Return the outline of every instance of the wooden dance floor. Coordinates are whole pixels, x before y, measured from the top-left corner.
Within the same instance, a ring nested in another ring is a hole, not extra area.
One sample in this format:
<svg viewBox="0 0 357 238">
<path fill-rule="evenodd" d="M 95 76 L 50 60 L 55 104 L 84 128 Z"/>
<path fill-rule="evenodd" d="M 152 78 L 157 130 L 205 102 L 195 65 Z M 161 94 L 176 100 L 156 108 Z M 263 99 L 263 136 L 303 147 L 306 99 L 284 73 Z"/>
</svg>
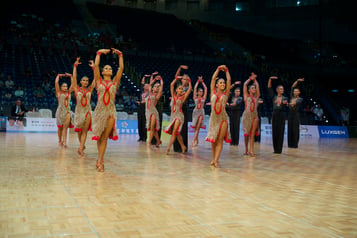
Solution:
<svg viewBox="0 0 357 238">
<path fill-rule="evenodd" d="M 284 144 L 283 155 L 272 154 L 272 145 L 269 138 L 255 144 L 256 158 L 244 157 L 242 138 L 239 147 L 232 147 L 225 143 L 220 162 L 221 168 L 215 168 L 209 165 L 211 159 L 210 144 L 201 137 L 198 148 L 194 149 L 190 147 L 188 153 L 183 155 L 172 152 L 169 156 L 164 154 L 168 141 L 167 135 L 163 133 L 163 145 L 159 148 L 149 148 L 144 144 L 137 142 L 137 135 L 120 135 L 118 141 L 109 141 L 105 159 L 105 173 L 96 173 L 95 164 L 97 151 L 95 141 L 87 140 L 86 157 L 77 157 L 78 142 L 76 135 L 71 130 L 67 149 L 57 147 L 57 133 L 0 133 L 0 238 L 27 237 L 31 238 L 58 237 L 92 238 L 101 237 L 191 237 L 357 237 L 357 139 L 301 139 L 299 149 L 289 149 Z"/>
</svg>

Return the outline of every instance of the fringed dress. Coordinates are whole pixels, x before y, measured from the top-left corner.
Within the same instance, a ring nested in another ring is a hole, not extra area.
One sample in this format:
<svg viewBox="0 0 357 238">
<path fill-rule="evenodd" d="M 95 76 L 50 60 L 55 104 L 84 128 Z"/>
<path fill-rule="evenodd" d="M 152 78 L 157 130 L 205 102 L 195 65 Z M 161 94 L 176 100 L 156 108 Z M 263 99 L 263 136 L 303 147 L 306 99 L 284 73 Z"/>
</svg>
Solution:
<svg viewBox="0 0 357 238">
<path fill-rule="evenodd" d="M 158 111 L 156 107 L 157 102 L 156 95 L 150 93 L 148 97 L 144 100 L 146 100 L 146 109 L 145 113 L 146 117 L 146 127 L 148 131 L 150 131 L 150 127 L 151 117 L 154 115 L 156 119 L 155 124 L 156 128 L 156 132 L 160 130 L 160 120 Z"/>
<path fill-rule="evenodd" d="M 192 114 L 192 122 L 191 127 L 196 129 L 197 123 L 200 117 L 202 118 L 201 124 L 201 128 L 204 129 L 206 128 L 206 125 L 204 123 L 205 112 L 204 109 L 205 101 L 202 99 L 204 98 L 196 98 L 195 101 L 195 107 Z"/>
<path fill-rule="evenodd" d="M 171 112 L 169 125 L 167 127 L 164 131 L 166 133 L 171 134 L 173 133 L 173 128 L 176 121 L 180 122 L 179 123 L 179 126 L 176 132 L 174 132 L 177 135 L 179 135 L 182 129 L 185 117 L 183 112 L 182 109 L 183 100 L 184 96 L 179 97 L 177 96 L 173 96 L 171 100 Z"/>
<path fill-rule="evenodd" d="M 105 129 L 107 125 L 107 120 L 111 117 L 113 117 L 115 121 L 112 131 L 109 138 L 113 140 L 118 140 L 118 134 L 116 128 L 116 123 L 117 117 L 115 105 L 115 98 L 117 87 L 116 83 L 112 81 L 106 81 L 100 78 L 100 83 L 97 87 L 98 97 L 98 101 L 95 109 L 93 114 L 92 127 L 92 131 L 94 135 L 91 140 L 98 140 L 101 135 Z"/>
<path fill-rule="evenodd" d="M 224 139 L 226 143 L 230 143 L 231 141 L 230 133 L 229 128 L 229 118 L 226 111 L 226 106 L 227 100 L 226 91 L 221 95 L 217 95 L 216 91 L 215 91 L 211 98 L 211 112 L 210 116 L 208 134 L 207 133 L 206 141 L 213 143 L 217 141 L 218 136 L 222 127 L 222 125 L 225 121 L 227 124 L 227 131 L 225 137 L 224 135 Z"/>
<path fill-rule="evenodd" d="M 251 134 L 252 129 L 253 125 L 253 121 L 258 120 L 258 114 L 257 110 L 258 106 L 258 102 L 259 98 L 248 96 L 245 102 L 245 109 L 242 115 L 242 120 L 243 130 L 244 136 L 250 136 Z M 258 127 L 254 135 L 258 136 Z"/>
<path fill-rule="evenodd" d="M 76 100 L 77 100 L 74 118 L 75 131 L 78 132 L 82 131 L 84 124 L 85 121 L 88 115 L 90 116 L 91 114 L 91 107 L 90 103 L 91 99 L 91 92 L 80 87 L 78 87 L 78 90 L 76 96 Z M 89 129 L 91 130 L 91 123 Z"/>
<path fill-rule="evenodd" d="M 66 115 L 71 113 L 70 110 L 70 104 L 71 96 L 69 92 L 61 92 L 57 99 L 58 99 L 58 105 L 55 116 L 56 116 L 56 123 L 58 128 L 62 128 L 64 123 L 65 123 L 66 117 Z M 73 128 L 72 122 L 71 120 L 69 127 L 69 128 Z"/>
</svg>

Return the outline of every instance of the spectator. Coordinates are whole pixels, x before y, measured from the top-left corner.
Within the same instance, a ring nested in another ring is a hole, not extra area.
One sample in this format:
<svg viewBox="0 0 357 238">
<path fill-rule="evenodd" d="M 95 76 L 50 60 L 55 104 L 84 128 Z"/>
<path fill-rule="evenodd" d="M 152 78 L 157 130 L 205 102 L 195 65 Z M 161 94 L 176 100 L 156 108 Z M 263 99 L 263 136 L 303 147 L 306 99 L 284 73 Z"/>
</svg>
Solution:
<svg viewBox="0 0 357 238">
<path fill-rule="evenodd" d="M 341 125 L 346 126 L 350 125 L 349 124 L 350 110 L 348 107 L 344 106 L 342 106 L 341 111 Z"/>
<path fill-rule="evenodd" d="M 14 95 L 18 98 L 23 98 L 24 96 L 24 92 L 21 86 L 18 86 L 17 90 L 14 92 Z"/>
<path fill-rule="evenodd" d="M 119 99 L 117 104 L 116 105 L 116 110 L 119 111 L 124 111 L 124 107 L 123 100 L 121 99 Z"/>
<path fill-rule="evenodd" d="M 11 75 L 9 75 L 8 74 L 7 79 L 5 82 L 5 87 L 9 89 L 12 89 L 15 85 L 14 81 L 12 79 Z"/>
<path fill-rule="evenodd" d="M 43 98 L 45 95 L 45 93 L 43 89 L 39 86 L 37 86 L 33 93 L 36 98 Z"/>
<path fill-rule="evenodd" d="M 8 89 L 5 94 L 5 96 L 4 94 L 5 99 L 9 100 L 12 99 L 13 95 L 11 91 L 11 90 Z"/>
<path fill-rule="evenodd" d="M 316 125 L 322 125 L 323 121 L 324 112 L 323 109 L 322 109 L 320 104 L 318 104 L 314 107 L 313 107 L 312 111 L 314 114 L 314 121 Z"/>
<path fill-rule="evenodd" d="M 45 78 L 41 86 L 42 86 L 42 87 L 46 92 L 50 92 L 52 88 L 51 84 L 50 84 L 48 79 L 46 78 Z"/>
<path fill-rule="evenodd" d="M 27 111 L 23 104 L 22 103 L 20 99 L 19 98 L 16 102 L 16 104 L 12 107 L 11 112 L 11 117 L 9 118 L 9 122 L 10 126 L 14 126 L 16 122 L 17 127 L 18 126 L 24 127 L 23 126 L 24 118 L 25 114 Z"/>
</svg>

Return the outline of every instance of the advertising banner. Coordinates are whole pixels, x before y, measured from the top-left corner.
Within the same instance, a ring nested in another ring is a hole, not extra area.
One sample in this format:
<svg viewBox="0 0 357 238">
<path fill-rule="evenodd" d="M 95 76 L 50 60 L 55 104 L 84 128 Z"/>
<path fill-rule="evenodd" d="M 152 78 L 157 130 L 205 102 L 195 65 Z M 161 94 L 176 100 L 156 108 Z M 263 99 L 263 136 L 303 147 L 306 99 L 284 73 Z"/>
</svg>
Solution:
<svg viewBox="0 0 357 238">
<path fill-rule="evenodd" d="M 318 126 L 318 130 L 319 132 L 320 138 L 349 138 L 349 135 L 347 127 L 343 126 Z"/>
<path fill-rule="evenodd" d="M 23 124 L 16 123 L 12 126 L 10 126 L 9 122 L 7 122 L 6 131 L 9 132 L 57 132 L 56 118 L 35 118 L 27 117 L 25 118 L 24 119 Z"/>
<path fill-rule="evenodd" d="M 117 120 L 117 126 L 118 134 L 138 134 L 138 121 L 136 120 Z"/>
</svg>

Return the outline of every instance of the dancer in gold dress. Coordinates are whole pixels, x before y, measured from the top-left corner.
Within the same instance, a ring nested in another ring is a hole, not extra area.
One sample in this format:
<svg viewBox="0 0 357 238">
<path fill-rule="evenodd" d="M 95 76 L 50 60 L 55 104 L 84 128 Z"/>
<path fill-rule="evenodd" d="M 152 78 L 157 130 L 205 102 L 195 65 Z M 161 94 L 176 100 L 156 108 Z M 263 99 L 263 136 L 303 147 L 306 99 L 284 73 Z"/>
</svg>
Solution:
<svg viewBox="0 0 357 238">
<path fill-rule="evenodd" d="M 186 152 L 187 148 L 184 144 L 183 139 L 180 133 L 182 129 L 185 118 L 182 110 L 182 106 L 187 99 L 191 91 L 192 87 L 190 79 L 188 82 L 188 90 L 184 92 L 184 88 L 182 84 L 179 84 L 175 90 L 175 86 L 181 77 L 179 76 L 174 79 L 170 84 L 171 102 L 171 112 L 169 125 L 167 127 L 164 131 L 166 133 L 171 134 L 171 136 L 168 147 L 167 146 L 166 154 L 170 153 L 169 152 L 171 147 L 177 138 L 178 141 L 181 147 L 181 152 L 184 153 Z"/>
<path fill-rule="evenodd" d="M 83 76 L 80 81 L 80 86 L 77 85 L 77 68 L 79 64 L 81 64 L 79 56 L 74 64 L 73 71 L 73 91 L 75 92 L 76 100 L 76 105 L 74 119 L 74 123 L 75 127 L 74 131 L 78 133 L 78 138 L 80 145 L 77 151 L 79 155 L 84 156 L 85 142 L 86 142 L 88 130 L 91 130 L 91 113 L 92 115 L 91 108 L 91 97 L 95 84 L 95 80 L 92 81 L 91 85 L 89 85 L 89 79 L 87 76 Z M 94 62 L 91 60 L 89 66 L 94 70 Z"/>
<path fill-rule="evenodd" d="M 202 76 L 199 76 L 197 81 L 194 87 L 194 93 L 193 98 L 195 103 L 195 107 L 192 113 L 192 123 L 191 127 L 195 129 L 194 136 L 192 142 L 192 147 L 194 147 L 198 145 L 198 139 L 199 133 L 201 128 L 205 130 L 206 126 L 204 123 L 205 112 L 204 107 L 207 96 L 207 88 Z M 200 83 L 202 84 L 203 88 L 197 88 Z"/>
<path fill-rule="evenodd" d="M 96 167 L 99 172 L 104 172 L 104 155 L 106 150 L 108 138 L 116 141 L 118 137 L 116 126 L 116 122 L 117 118 L 115 104 L 115 95 L 120 83 L 124 68 L 123 52 L 113 48 L 111 49 L 101 49 L 97 51 L 94 66 L 94 78 L 98 95 L 98 99 L 96 107 L 93 114 L 92 130 L 94 135 L 91 140 L 97 140 L 98 156 Z M 101 54 L 107 54 L 111 53 L 118 55 L 119 67 L 115 75 L 112 80 L 113 70 L 109 64 L 104 66 L 101 73 L 99 68 L 100 62 Z"/>
<path fill-rule="evenodd" d="M 68 128 L 72 128 L 74 127 L 71 122 L 71 115 L 70 108 L 71 94 L 73 89 L 72 84 L 73 86 L 73 79 L 71 74 L 67 73 L 63 74 L 57 74 L 55 81 L 55 84 L 56 96 L 58 100 L 58 105 L 55 116 L 56 118 L 56 122 L 58 129 L 58 133 L 59 145 L 65 147 L 63 148 L 67 148 L 67 136 Z M 59 81 L 61 77 L 70 77 L 71 79 L 71 85 L 68 89 L 68 84 L 64 82 L 59 85 Z"/>
<path fill-rule="evenodd" d="M 212 150 L 212 158 L 211 165 L 219 168 L 219 158 L 221 154 L 223 147 L 223 140 L 227 143 L 231 142 L 229 127 L 229 118 L 226 111 L 226 107 L 227 101 L 229 97 L 231 85 L 231 77 L 228 68 L 224 65 L 220 65 L 215 71 L 212 76 L 211 81 L 210 87 L 211 101 L 211 113 L 210 117 L 208 133 L 205 141 L 211 142 Z M 225 72 L 226 82 L 223 78 L 219 78 L 218 76 L 220 72 Z"/>
<path fill-rule="evenodd" d="M 244 135 L 245 149 L 245 155 L 249 154 L 254 157 L 255 155 L 253 151 L 254 147 L 254 136 L 258 134 L 258 113 L 257 111 L 260 94 L 260 90 L 259 85 L 256 79 L 258 75 L 252 73 L 250 77 L 245 82 L 243 86 L 243 97 L 245 104 L 245 108 L 242 117 L 243 131 Z M 247 147 L 249 142 L 249 148 Z"/>
</svg>

